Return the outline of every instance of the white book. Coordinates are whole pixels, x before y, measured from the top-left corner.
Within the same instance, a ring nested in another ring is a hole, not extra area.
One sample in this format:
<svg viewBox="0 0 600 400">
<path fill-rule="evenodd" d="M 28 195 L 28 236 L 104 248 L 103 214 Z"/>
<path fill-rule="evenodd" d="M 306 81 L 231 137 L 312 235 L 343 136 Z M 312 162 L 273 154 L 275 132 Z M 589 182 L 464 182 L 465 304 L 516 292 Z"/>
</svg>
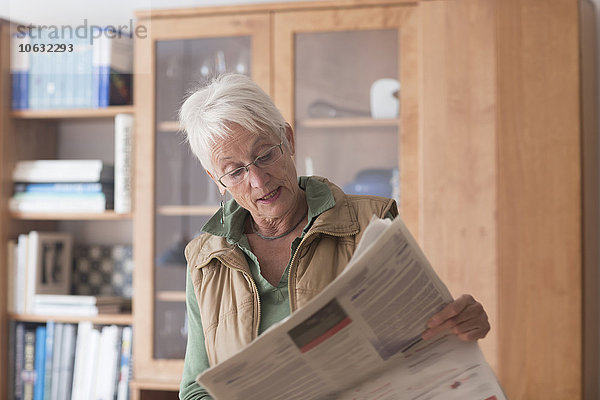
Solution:
<svg viewBox="0 0 600 400">
<path fill-rule="evenodd" d="M 93 399 L 93 396 L 95 392 L 96 376 L 99 372 L 98 366 L 98 362 L 100 338 L 100 333 L 97 329 L 92 329 L 87 337 L 87 343 L 85 347 L 87 354 L 85 358 L 84 371 L 81 383 L 80 399 L 85 400 Z"/>
<path fill-rule="evenodd" d="M 116 305 L 121 305 L 130 303 L 132 299 L 120 296 L 107 296 L 69 295 L 40 294 L 35 296 L 34 300 L 35 304 L 61 305 L 80 306 L 91 306 Z"/>
<path fill-rule="evenodd" d="M 76 327 L 72 324 L 66 324 L 63 329 L 61 351 L 59 369 L 58 394 L 58 399 L 69 399 L 71 392 L 75 351 Z"/>
<path fill-rule="evenodd" d="M 38 304 L 34 304 L 31 313 L 36 315 L 55 316 L 72 316 L 83 317 L 98 316 L 98 310 L 96 306 L 76 306 L 54 305 Z"/>
<path fill-rule="evenodd" d="M 100 213 L 112 207 L 109 201 L 108 203 L 104 193 L 99 193 L 90 195 L 74 196 L 61 196 L 50 194 L 41 194 L 34 196 L 22 196 L 18 194 L 9 199 L 9 209 L 13 212 L 32 212 L 67 213 Z"/>
<path fill-rule="evenodd" d="M 16 284 L 16 277 L 18 272 L 17 259 L 17 242 L 14 240 L 9 240 L 7 243 L 7 263 L 8 275 L 7 280 L 8 284 L 7 291 L 7 310 L 12 313 L 16 313 L 16 301 L 15 297 L 17 293 Z"/>
<path fill-rule="evenodd" d="M 82 386 L 87 362 L 87 357 L 89 357 L 89 352 L 87 347 L 88 343 L 88 337 L 93 329 L 92 323 L 88 321 L 83 321 L 78 324 L 76 344 L 75 358 L 73 372 L 73 378 L 71 396 L 71 400 L 88 400 L 82 395 L 83 390 Z"/>
<path fill-rule="evenodd" d="M 115 148 L 114 163 L 114 169 L 115 173 L 114 180 L 114 210 L 118 213 L 128 213 L 131 211 L 132 201 L 131 197 L 132 193 L 132 159 L 131 154 L 132 150 L 133 128 L 134 119 L 132 115 L 128 114 L 116 114 L 115 119 L 114 144 Z"/>
<path fill-rule="evenodd" d="M 84 182 L 113 181 L 114 168 L 106 164 L 101 160 L 22 160 L 17 162 L 14 168 L 12 177 L 14 182 Z"/>
<path fill-rule="evenodd" d="M 100 337 L 100 344 L 98 364 L 98 371 L 96 375 L 96 381 L 93 400 L 112 400 L 115 393 L 115 376 L 117 372 L 117 362 L 119 354 L 117 349 L 120 342 L 119 330 L 117 326 L 113 325 L 103 327 Z"/>
<path fill-rule="evenodd" d="M 29 264 L 28 260 L 29 254 L 29 234 L 20 234 L 18 241 L 18 267 L 19 269 L 17 278 L 19 287 L 18 302 L 18 307 L 19 313 L 26 313 L 30 311 L 30 307 L 28 303 L 28 298 L 27 294 L 30 290 L 30 286 L 34 284 L 28 277 Z"/>
</svg>

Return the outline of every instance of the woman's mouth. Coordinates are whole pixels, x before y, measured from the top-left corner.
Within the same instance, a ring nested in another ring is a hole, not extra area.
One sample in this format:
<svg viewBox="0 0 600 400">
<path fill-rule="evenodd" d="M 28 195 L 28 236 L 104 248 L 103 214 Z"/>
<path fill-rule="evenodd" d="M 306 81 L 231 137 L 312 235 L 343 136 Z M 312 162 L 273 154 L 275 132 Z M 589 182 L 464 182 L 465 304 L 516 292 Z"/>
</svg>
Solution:
<svg viewBox="0 0 600 400">
<path fill-rule="evenodd" d="M 260 202 L 263 203 L 270 203 L 274 201 L 279 197 L 280 193 L 280 187 L 278 187 L 278 188 L 269 193 L 265 196 L 257 200 Z"/>
</svg>

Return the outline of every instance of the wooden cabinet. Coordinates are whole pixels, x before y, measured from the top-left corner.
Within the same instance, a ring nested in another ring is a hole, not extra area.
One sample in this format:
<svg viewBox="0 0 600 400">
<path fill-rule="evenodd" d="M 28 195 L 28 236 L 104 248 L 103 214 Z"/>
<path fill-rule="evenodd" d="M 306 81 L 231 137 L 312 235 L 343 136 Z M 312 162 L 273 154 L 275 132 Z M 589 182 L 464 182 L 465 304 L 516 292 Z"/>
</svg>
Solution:
<svg viewBox="0 0 600 400">
<path fill-rule="evenodd" d="M 537 0 L 448 0 L 444 1 L 334 0 L 186 9 L 139 11 L 138 24 L 147 27 L 148 36 L 135 39 L 135 93 L 136 105 L 134 249 L 134 398 L 164 398 L 177 392 L 185 343 L 184 286 L 185 268 L 181 260 L 181 246 L 215 210 L 219 200 L 201 168 L 186 149 L 176 121 L 177 110 L 186 92 L 211 73 L 232 70 L 249 74 L 273 99 L 295 130 L 301 153 L 296 162 L 300 173 L 320 173 L 345 186 L 358 172 L 370 169 L 398 170 L 399 201 L 402 215 L 454 296 L 470 292 L 486 306 L 492 326 L 490 336 L 479 342 L 510 399 L 573 399 L 597 397 L 597 326 L 582 332 L 596 310 L 597 284 L 586 281 L 585 301 L 582 281 L 596 273 L 597 257 L 590 249 L 598 223 L 588 218 L 598 211 L 593 189 L 597 178 L 597 152 L 584 143 L 594 143 L 595 129 L 581 130 L 578 2 L 541 2 Z M 53 223 L 16 218 L 7 214 L 7 194 L 11 186 L 9 170 L 15 159 L 52 151 L 54 122 L 8 117 L 8 87 L 2 86 L 2 140 L 0 234 L 2 240 L 35 224 Z M 371 118 L 369 86 L 381 77 L 399 80 L 399 116 Z M 41 128 L 49 138 L 43 143 L 32 139 Z M 9 70 L 5 57 L 0 57 L 4 83 Z M 6 312 L 1 299 L 1 328 L 6 332 Z M 1 348 L 0 373 L 6 365 L 5 347 Z M 16 136 L 16 127 L 25 124 L 28 129 Z M 5 276 L 4 257 L 0 262 L 1 279 Z"/>
<path fill-rule="evenodd" d="M 289 3 L 139 12 L 139 24 L 152 24 L 150 39 L 138 40 L 137 50 L 137 113 L 148 117 L 138 119 L 138 218 L 136 224 L 137 293 L 143 300 L 136 302 L 136 384 L 163 379 L 175 390 L 182 361 L 154 359 L 152 335 L 157 298 L 154 265 L 158 221 L 156 151 L 160 133 L 159 104 L 165 93 L 157 90 L 160 83 L 158 53 L 163 45 L 228 36 L 251 37 L 251 76 L 270 94 L 288 121 L 293 124 L 299 145 L 297 166 L 300 173 L 322 173 L 343 186 L 361 169 L 398 167 L 400 211 L 444 281 L 456 296 L 470 292 L 486 306 L 493 331 L 480 344 L 511 399 L 563 399 L 592 398 L 596 390 L 590 378 L 597 374 L 597 356 L 585 356 L 586 368 L 580 367 L 587 349 L 596 349 L 597 339 L 588 337 L 583 348 L 583 308 L 597 310 L 596 304 L 583 300 L 581 279 L 585 266 L 593 266 L 594 260 L 584 262 L 581 245 L 593 236 L 582 234 L 582 221 L 597 204 L 582 212 L 583 173 L 593 183 L 595 151 L 581 152 L 577 2 L 550 3 L 533 0 L 472 0 L 416 1 L 370 0 Z M 367 90 L 374 80 L 385 77 L 399 80 L 399 117 L 375 119 L 369 114 Z M 199 215 L 203 204 L 187 203 L 182 208 L 172 209 L 173 215 Z M 199 185 L 207 183 L 201 171 L 191 171 Z"/>
</svg>

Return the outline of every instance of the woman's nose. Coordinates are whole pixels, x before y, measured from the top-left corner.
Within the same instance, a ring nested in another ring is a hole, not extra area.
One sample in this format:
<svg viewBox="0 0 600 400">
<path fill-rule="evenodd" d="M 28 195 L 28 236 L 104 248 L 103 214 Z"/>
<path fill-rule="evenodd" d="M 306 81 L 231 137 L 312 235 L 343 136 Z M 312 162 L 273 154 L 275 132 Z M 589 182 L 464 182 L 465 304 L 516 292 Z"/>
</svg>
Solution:
<svg viewBox="0 0 600 400">
<path fill-rule="evenodd" d="M 252 187 L 257 188 L 264 187 L 268 180 L 268 175 L 265 170 L 260 168 L 255 165 L 248 166 L 248 178 Z"/>
</svg>

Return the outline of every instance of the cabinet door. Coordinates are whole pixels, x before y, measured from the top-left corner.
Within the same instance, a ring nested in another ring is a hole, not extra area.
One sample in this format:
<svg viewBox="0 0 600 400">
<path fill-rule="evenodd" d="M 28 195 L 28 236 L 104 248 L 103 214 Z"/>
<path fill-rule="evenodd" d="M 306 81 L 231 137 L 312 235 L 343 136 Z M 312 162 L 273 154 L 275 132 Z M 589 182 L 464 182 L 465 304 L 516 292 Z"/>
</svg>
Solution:
<svg viewBox="0 0 600 400">
<path fill-rule="evenodd" d="M 274 20 L 274 99 L 288 121 L 294 125 L 297 145 L 296 161 L 299 174 L 325 176 L 349 193 L 380 195 L 397 198 L 405 220 L 413 232 L 417 231 L 418 170 L 417 165 L 418 147 L 417 88 L 418 70 L 416 18 L 415 6 L 343 8 L 313 11 L 276 13 Z"/>
<path fill-rule="evenodd" d="M 147 43 L 140 39 L 137 57 L 138 76 L 136 102 L 139 106 L 138 174 L 136 219 L 136 255 L 135 320 L 136 348 L 135 379 L 140 380 L 154 380 L 158 377 L 176 384 L 179 380 L 185 351 L 187 334 L 185 298 L 186 263 L 183 251 L 187 242 L 200 232 L 201 227 L 218 208 L 220 198 L 217 188 L 191 153 L 177 122 L 178 109 L 188 93 L 219 73 L 235 71 L 249 75 L 269 93 L 269 15 L 246 16 L 179 18 L 153 20 Z"/>
</svg>

